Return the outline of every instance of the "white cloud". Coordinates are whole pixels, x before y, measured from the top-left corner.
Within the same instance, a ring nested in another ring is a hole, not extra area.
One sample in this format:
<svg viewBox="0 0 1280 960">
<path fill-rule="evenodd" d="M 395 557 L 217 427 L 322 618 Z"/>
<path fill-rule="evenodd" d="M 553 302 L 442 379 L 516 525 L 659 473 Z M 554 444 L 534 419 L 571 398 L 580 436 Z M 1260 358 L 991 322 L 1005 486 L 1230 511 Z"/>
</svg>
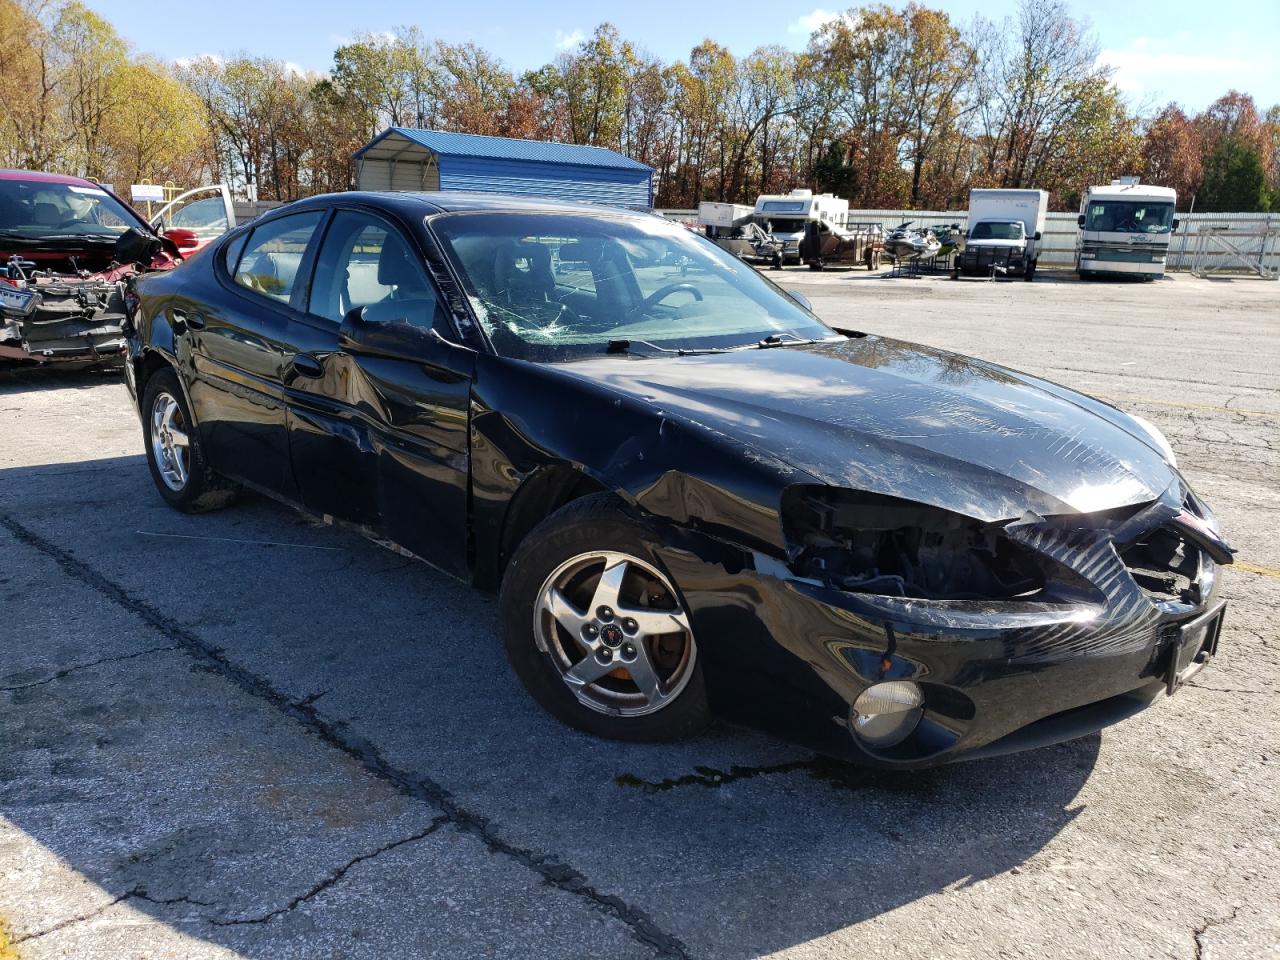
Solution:
<svg viewBox="0 0 1280 960">
<path fill-rule="evenodd" d="M 840 12 L 830 11 L 824 8 L 816 8 L 809 13 L 801 16 L 787 26 L 787 31 L 791 33 L 809 35 L 830 23 L 840 20 L 851 22 L 849 14 Z"/>
<path fill-rule="evenodd" d="M 222 55 L 214 53 L 205 53 L 189 57 L 179 57 L 174 60 L 175 65 L 184 69 L 188 68 L 199 61 L 206 60 L 210 61 L 220 66 L 225 64 L 225 59 Z"/>
<path fill-rule="evenodd" d="M 574 48 L 581 44 L 585 38 L 585 34 L 583 30 L 578 27 L 566 33 L 558 28 L 555 32 L 555 47 L 560 50 L 569 50 Z"/>
<path fill-rule="evenodd" d="M 1175 85 L 1184 89 L 1189 83 L 1198 86 L 1201 81 L 1223 91 L 1231 88 L 1248 89 L 1251 82 L 1266 74 L 1266 65 L 1240 56 L 1221 55 L 1204 52 L 1204 46 L 1189 30 L 1167 37 L 1138 36 L 1122 49 L 1103 49 L 1099 55 L 1097 63 L 1114 68 L 1114 81 L 1121 90 L 1132 96 L 1157 95 L 1168 93 Z"/>
</svg>

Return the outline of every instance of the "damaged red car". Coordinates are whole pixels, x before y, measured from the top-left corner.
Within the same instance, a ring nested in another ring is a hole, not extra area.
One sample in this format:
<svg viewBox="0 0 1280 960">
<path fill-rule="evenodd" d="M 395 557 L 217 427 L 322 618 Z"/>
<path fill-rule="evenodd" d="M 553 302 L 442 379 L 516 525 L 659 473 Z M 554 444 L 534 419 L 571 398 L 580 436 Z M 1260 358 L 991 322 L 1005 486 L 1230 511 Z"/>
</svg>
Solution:
<svg viewBox="0 0 1280 960">
<path fill-rule="evenodd" d="M 195 231 L 175 228 L 161 234 L 119 197 L 98 183 L 70 176 L 0 169 L 0 360 L 46 362 L 97 363 L 118 360 L 125 346 L 126 300 L 131 297 L 132 278 L 142 272 L 170 269 L 201 244 Z"/>
</svg>

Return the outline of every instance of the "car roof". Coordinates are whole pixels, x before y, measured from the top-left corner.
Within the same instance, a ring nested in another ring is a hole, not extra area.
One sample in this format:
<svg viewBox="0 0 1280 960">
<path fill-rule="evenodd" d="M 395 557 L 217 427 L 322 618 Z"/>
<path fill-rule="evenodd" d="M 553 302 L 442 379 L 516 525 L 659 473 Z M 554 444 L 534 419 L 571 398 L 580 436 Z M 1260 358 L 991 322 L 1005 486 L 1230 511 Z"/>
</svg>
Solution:
<svg viewBox="0 0 1280 960">
<path fill-rule="evenodd" d="M 460 192 L 386 192 L 352 191 L 320 195 L 300 200 L 288 205 L 292 209 L 302 209 L 314 206 L 328 206 L 340 203 L 361 203 L 393 209 L 407 215 L 429 215 L 435 213 L 489 212 L 565 213 L 593 215 L 648 217 L 656 216 L 649 210 L 642 211 L 596 204 L 556 200 L 516 195 Z"/>
<path fill-rule="evenodd" d="M 0 169 L 0 180 L 14 180 L 66 184 L 101 188 L 101 185 L 78 177 L 54 173 L 18 170 L 14 169 Z"/>
</svg>

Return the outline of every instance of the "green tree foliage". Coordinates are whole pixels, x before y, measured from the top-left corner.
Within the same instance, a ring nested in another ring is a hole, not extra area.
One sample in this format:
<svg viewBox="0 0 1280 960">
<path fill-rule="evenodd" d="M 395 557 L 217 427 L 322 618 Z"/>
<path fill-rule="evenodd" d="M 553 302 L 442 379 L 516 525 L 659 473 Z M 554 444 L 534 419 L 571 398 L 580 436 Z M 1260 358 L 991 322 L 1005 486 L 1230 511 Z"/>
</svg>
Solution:
<svg viewBox="0 0 1280 960">
<path fill-rule="evenodd" d="M 1238 135 L 1228 134 L 1221 139 L 1204 163 L 1204 180 L 1198 198 L 1198 208 L 1209 212 L 1230 211 L 1253 212 L 1270 210 L 1270 196 L 1266 182 L 1266 171 L 1256 146 Z"/>
</svg>

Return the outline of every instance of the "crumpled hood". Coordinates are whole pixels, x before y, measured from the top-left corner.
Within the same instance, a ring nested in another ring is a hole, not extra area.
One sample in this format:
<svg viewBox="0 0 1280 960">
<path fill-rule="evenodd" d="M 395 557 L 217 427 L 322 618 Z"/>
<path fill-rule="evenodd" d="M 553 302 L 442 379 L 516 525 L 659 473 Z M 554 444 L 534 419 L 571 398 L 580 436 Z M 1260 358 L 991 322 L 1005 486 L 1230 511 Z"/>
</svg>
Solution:
<svg viewBox="0 0 1280 960">
<path fill-rule="evenodd" d="M 869 336 L 836 342 L 674 358 L 599 358 L 564 365 L 561 370 L 646 403 L 667 417 L 781 460 L 824 484 L 885 494 L 941 507 L 985 521 L 1012 519 L 1031 511 L 1044 515 L 1094 511 L 1152 501 L 1174 483 L 1178 475 L 1133 420 L 1112 407 L 1053 384 L 976 359 L 890 339 Z"/>
</svg>

